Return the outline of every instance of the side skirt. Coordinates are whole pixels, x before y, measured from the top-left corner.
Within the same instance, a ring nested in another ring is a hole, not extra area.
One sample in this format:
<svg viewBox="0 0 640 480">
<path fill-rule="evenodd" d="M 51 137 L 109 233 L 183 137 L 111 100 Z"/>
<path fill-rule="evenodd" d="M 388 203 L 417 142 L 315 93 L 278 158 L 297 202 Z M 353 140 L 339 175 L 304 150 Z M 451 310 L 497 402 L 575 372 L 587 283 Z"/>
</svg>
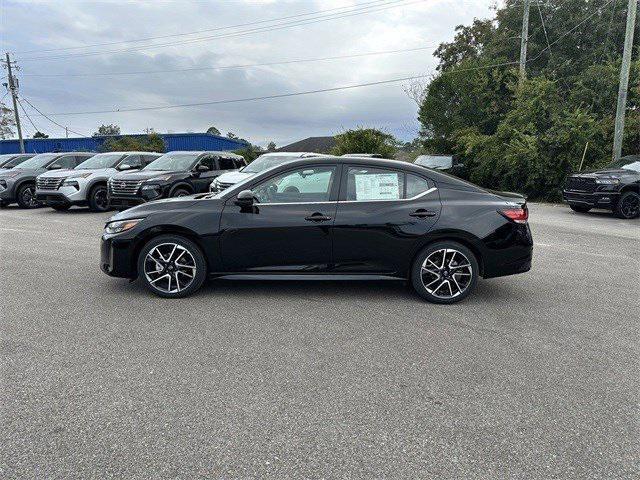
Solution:
<svg viewBox="0 0 640 480">
<path fill-rule="evenodd" d="M 318 281 L 339 281 L 382 280 L 405 281 L 405 278 L 386 275 L 364 274 L 291 274 L 287 273 L 281 274 L 276 273 L 262 274 L 231 273 L 211 273 L 210 278 L 230 280 L 270 280 L 293 281 L 307 280 Z"/>
</svg>

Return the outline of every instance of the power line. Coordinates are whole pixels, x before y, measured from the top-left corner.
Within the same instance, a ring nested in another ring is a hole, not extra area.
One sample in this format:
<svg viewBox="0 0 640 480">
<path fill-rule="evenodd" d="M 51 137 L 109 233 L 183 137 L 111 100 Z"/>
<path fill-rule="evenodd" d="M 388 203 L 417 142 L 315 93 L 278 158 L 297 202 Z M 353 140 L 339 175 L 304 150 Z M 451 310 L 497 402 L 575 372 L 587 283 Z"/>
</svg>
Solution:
<svg viewBox="0 0 640 480">
<path fill-rule="evenodd" d="M 363 2 L 353 5 L 346 6 L 287 16 L 274 18 L 266 20 L 255 21 L 225 26 L 180 33 L 170 34 L 118 41 L 90 44 L 72 47 L 59 47 L 55 48 L 13 52 L 18 54 L 43 53 L 57 51 L 62 51 L 75 50 L 93 47 L 98 47 L 139 42 L 168 38 L 172 38 L 235 28 L 274 22 L 289 19 L 315 15 L 340 10 L 344 10 L 356 7 L 361 7 L 366 5 L 375 4 L 387 1 L 388 0 L 372 0 L 374 1 Z"/>
<path fill-rule="evenodd" d="M 285 65 L 291 64 L 345 59 L 381 55 L 410 52 L 426 50 L 433 48 L 438 45 L 430 45 L 426 46 L 407 49 L 391 50 L 327 57 L 317 58 L 301 59 L 285 61 L 250 64 L 222 66 L 200 67 L 192 67 L 176 69 L 156 70 L 121 72 L 100 72 L 67 74 L 63 73 L 41 74 L 23 74 L 23 76 L 40 77 L 83 77 L 106 76 L 133 75 L 153 74 L 166 73 L 199 71 L 216 70 L 241 69 L 268 66 Z"/>
<path fill-rule="evenodd" d="M 18 103 L 22 110 L 25 115 L 34 129 L 34 133 L 39 131 L 35 124 L 31 118 L 28 114 L 21 101 L 20 102 L 20 98 L 17 98 Z"/>
<path fill-rule="evenodd" d="M 323 18 L 317 17 L 313 19 L 279 24 L 226 34 L 210 36 L 161 44 L 155 44 L 146 46 L 114 50 L 91 52 L 87 52 L 55 56 L 31 57 L 21 59 L 21 61 L 50 60 L 67 59 L 105 55 L 109 54 L 134 52 L 171 46 L 182 45 L 211 40 L 228 38 L 249 35 L 255 33 L 263 33 L 280 30 L 293 27 L 301 26 L 366 14 L 373 13 L 423 2 L 427 0 L 417 0 L 406 3 L 400 3 L 408 0 L 394 0 L 381 5 L 388 5 L 380 8 L 365 7 L 362 11 L 351 10 L 345 14 L 333 14 L 328 18 Z"/>
<path fill-rule="evenodd" d="M 364 87 L 396 83 L 429 77 L 431 73 L 411 76 L 357 84 L 344 86 L 320 89 L 263 96 L 234 99 L 230 99 L 180 104 L 156 106 L 144 107 L 137 107 L 109 110 L 100 110 L 76 112 L 62 112 L 48 114 L 51 116 L 61 116 L 84 115 L 111 113 L 123 113 L 141 111 L 149 111 L 180 108 L 248 102 L 306 95 L 354 89 Z M 503 62 L 503 63 L 466 68 L 444 73 L 445 74 L 463 73 L 468 71 L 479 70 L 518 64 L 518 62 Z"/>
<path fill-rule="evenodd" d="M 21 98 L 30 106 L 36 111 L 37 111 L 39 115 L 45 118 L 51 122 L 52 123 L 65 130 L 76 134 L 82 137 L 88 138 L 90 138 L 85 135 L 73 130 L 66 126 L 62 125 L 49 117 L 49 116 L 45 114 L 32 104 L 28 99 L 23 96 Z"/>
</svg>

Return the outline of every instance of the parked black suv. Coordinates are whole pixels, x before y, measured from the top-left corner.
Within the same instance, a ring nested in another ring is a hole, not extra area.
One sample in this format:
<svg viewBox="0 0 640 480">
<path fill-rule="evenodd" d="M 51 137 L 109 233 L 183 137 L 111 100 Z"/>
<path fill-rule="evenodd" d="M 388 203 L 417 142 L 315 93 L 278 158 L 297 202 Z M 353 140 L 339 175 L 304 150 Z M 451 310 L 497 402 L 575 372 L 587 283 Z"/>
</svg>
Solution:
<svg viewBox="0 0 640 480">
<path fill-rule="evenodd" d="M 567 180 L 563 195 L 564 200 L 568 203 L 571 209 L 577 212 L 585 213 L 594 208 L 600 208 L 612 210 L 618 217 L 628 219 L 640 217 L 640 155 L 630 155 L 613 162 L 600 170 L 570 175 Z"/>
<path fill-rule="evenodd" d="M 243 157 L 229 152 L 197 152 L 175 151 L 166 154 L 155 160 L 138 172 L 118 174 L 112 177 L 108 183 L 108 192 L 109 206 L 114 208 L 123 209 L 153 200 L 170 197 L 179 197 L 208 191 L 211 181 L 223 173 L 237 169 L 238 161 L 244 162 Z"/>
</svg>

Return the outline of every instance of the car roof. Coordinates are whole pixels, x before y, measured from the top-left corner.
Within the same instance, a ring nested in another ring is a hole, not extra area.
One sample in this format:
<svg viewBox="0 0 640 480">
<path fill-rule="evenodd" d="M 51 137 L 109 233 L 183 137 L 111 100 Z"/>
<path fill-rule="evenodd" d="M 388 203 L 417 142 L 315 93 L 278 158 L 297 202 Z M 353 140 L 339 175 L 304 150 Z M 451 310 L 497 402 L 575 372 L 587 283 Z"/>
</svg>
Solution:
<svg viewBox="0 0 640 480">
<path fill-rule="evenodd" d="M 112 151 L 110 152 L 101 152 L 96 154 L 96 155 L 101 154 L 114 154 L 129 155 L 135 154 L 156 155 L 164 155 L 161 153 L 156 152 L 138 151 Z"/>
<path fill-rule="evenodd" d="M 167 152 L 164 154 L 182 154 L 199 155 L 208 154 L 223 155 L 227 155 L 235 157 L 242 157 L 242 156 L 229 151 L 184 151 L 176 150 L 174 151 Z"/>
<path fill-rule="evenodd" d="M 329 156 L 324 154 L 313 152 L 268 152 L 259 156 L 273 156 L 286 157 L 299 158 L 318 157 L 322 157 Z"/>
</svg>

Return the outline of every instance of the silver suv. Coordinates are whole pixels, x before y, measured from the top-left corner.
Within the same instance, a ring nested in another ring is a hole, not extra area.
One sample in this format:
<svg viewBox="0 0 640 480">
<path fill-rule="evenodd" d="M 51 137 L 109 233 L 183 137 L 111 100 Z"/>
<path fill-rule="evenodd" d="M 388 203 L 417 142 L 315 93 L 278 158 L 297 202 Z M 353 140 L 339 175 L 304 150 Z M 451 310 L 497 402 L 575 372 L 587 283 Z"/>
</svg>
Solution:
<svg viewBox="0 0 640 480">
<path fill-rule="evenodd" d="M 108 211 L 109 207 L 107 196 L 107 180 L 118 173 L 139 170 L 162 155 L 150 152 L 110 152 L 95 155 L 71 170 L 57 171 L 50 171 L 38 176 L 36 180 L 36 199 L 57 210 L 68 210 L 72 205 L 89 206 L 90 210 L 98 212 Z"/>
</svg>

